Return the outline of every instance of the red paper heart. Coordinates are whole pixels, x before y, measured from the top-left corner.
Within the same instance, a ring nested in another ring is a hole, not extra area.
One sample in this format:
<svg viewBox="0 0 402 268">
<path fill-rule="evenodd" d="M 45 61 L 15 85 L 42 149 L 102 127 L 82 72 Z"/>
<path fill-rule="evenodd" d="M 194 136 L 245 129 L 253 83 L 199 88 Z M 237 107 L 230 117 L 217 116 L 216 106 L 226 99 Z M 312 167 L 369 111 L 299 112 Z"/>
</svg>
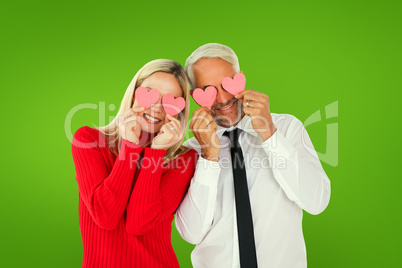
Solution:
<svg viewBox="0 0 402 268">
<path fill-rule="evenodd" d="M 233 79 L 229 77 L 225 77 L 222 81 L 222 86 L 225 90 L 233 95 L 236 95 L 241 92 L 244 91 L 246 82 L 246 79 L 243 73 L 241 72 L 234 75 Z"/>
<path fill-rule="evenodd" d="M 216 88 L 212 86 L 209 86 L 204 90 L 200 88 L 196 88 L 193 92 L 192 96 L 193 98 L 200 106 L 205 107 L 211 107 L 214 102 L 217 95 L 217 91 Z"/>
<path fill-rule="evenodd" d="M 149 89 L 145 87 L 138 87 L 135 92 L 135 98 L 140 106 L 145 108 L 146 109 L 150 108 L 152 106 L 156 103 L 157 103 L 160 97 L 160 94 L 158 90 L 156 89 L 147 90 Z"/>
<path fill-rule="evenodd" d="M 172 94 L 168 93 L 169 94 L 165 94 L 162 98 L 162 104 L 166 114 L 173 116 L 181 112 L 185 107 L 185 101 L 183 97 L 179 97 L 175 98 Z"/>
</svg>

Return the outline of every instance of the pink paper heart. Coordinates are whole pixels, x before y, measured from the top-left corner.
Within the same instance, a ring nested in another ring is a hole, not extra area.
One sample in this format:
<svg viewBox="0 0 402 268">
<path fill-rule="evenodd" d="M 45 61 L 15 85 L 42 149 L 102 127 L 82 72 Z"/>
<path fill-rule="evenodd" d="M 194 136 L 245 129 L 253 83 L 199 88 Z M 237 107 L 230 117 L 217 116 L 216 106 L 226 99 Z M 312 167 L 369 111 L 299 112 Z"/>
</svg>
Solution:
<svg viewBox="0 0 402 268">
<path fill-rule="evenodd" d="M 193 92 L 192 96 L 193 98 L 200 106 L 205 107 L 211 107 L 214 102 L 217 95 L 217 91 L 216 88 L 212 86 L 209 86 L 204 90 L 200 88 L 196 88 Z"/>
<path fill-rule="evenodd" d="M 233 79 L 230 77 L 225 77 L 222 81 L 222 87 L 228 92 L 233 95 L 236 95 L 241 92 L 244 91 L 246 82 L 246 79 L 243 73 L 241 72 L 234 75 Z"/>
<path fill-rule="evenodd" d="M 160 95 L 159 91 L 156 89 L 147 90 L 149 89 L 145 87 L 138 87 L 135 91 L 135 98 L 140 106 L 145 108 L 146 109 L 150 108 L 152 106 L 156 103 L 158 102 Z"/>
<path fill-rule="evenodd" d="M 183 97 L 179 97 L 175 98 L 172 94 L 168 93 L 169 94 L 165 94 L 162 98 L 162 104 L 166 114 L 173 116 L 181 112 L 185 107 L 185 101 Z"/>
</svg>

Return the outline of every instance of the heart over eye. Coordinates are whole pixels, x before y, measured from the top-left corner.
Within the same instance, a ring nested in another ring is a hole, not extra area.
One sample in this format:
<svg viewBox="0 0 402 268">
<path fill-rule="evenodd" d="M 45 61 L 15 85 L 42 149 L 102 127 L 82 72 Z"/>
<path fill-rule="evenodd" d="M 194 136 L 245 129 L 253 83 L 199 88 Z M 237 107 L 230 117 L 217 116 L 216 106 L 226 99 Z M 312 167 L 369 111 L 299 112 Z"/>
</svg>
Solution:
<svg viewBox="0 0 402 268">
<path fill-rule="evenodd" d="M 163 95 L 162 100 L 162 104 L 166 114 L 173 116 L 181 112 L 185 107 L 185 101 L 183 97 L 179 97 L 175 98 L 172 94 L 168 93 L 168 94 Z"/>
<path fill-rule="evenodd" d="M 212 86 L 209 86 L 204 90 L 200 88 L 196 88 L 193 92 L 192 96 L 193 98 L 200 106 L 205 107 L 211 107 L 214 102 L 217 95 L 217 91 L 216 88 Z"/>
<path fill-rule="evenodd" d="M 135 92 L 135 98 L 140 106 L 145 108 L 146 109 L 150 108 L 152 106 L 156 103 L 157 103 L 160 97 L 160 94 L 158 90 L 157 89 L 153 89 L 149 90 L 147 88 L 143 87 L 138 87 Z"/>
<path fill-rule="evenodd" d="M 243 73 L 241 72 L 234 75 L 233 79 L 230 77 L 225 77 L 222 81 L 222 87 L 228 92 L 233 95 L 236 95 L 241 92 L 244 91 L 246 82 L 246 79 Z"/>
</svg>

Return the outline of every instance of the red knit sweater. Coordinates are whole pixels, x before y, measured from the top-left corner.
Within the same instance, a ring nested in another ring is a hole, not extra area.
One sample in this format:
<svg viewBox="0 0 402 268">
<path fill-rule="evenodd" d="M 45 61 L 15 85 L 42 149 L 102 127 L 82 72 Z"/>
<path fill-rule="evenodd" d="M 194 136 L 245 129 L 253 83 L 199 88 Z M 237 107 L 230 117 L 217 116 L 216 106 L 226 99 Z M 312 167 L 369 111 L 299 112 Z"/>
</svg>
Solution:
<svg viewBox="0 0 402 268">
<path fill-rule="evenodd" d="M 83 267 L 133 267 L 142 268 L 165 267 L 180 267 L 171 244 L 171 224 L 174 214 L 186 191 L 195 169 L 195 165 L 198 155 L 196 151 L 192 150 L 176 158 L 167 165 L 163 165 L 163 157 L 167 151 L 141 147 L 123 139 L 119 154 L 116 156 L 110 152 L 105 136 L 97 130 L 89 127 L 82 127 L 75 133 L 72 146 L 72 151 L 79 191 L 79 221 L 83 244 Z"/>
</svg>

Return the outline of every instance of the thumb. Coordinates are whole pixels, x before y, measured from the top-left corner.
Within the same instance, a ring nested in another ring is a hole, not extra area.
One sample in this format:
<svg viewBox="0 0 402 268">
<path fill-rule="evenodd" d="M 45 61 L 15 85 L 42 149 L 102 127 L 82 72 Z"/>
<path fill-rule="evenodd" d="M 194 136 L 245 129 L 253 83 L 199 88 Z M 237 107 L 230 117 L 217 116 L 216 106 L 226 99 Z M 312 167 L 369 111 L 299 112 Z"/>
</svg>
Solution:
<svg viewBox="0 0 402 268">
<path fill-rule="evenodd" d="M 168 114 L 167 113 L 165 119 L 166 123 L 174 120 L 175 118 L 172 116 Z"/>
</svg>

